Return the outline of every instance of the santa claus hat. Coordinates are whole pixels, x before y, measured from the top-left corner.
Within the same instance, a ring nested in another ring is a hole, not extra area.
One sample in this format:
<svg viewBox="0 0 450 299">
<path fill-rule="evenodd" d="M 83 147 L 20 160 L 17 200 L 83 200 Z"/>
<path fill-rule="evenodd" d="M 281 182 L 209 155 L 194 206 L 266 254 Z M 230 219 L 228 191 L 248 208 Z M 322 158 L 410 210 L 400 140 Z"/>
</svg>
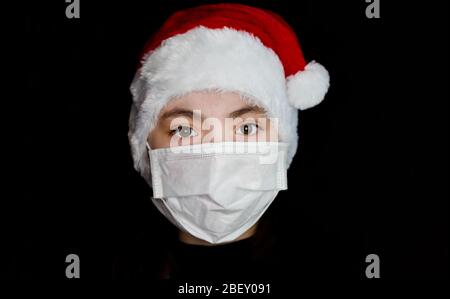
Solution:
<svg viewBox="0 0 450 299">
<path fill-rule="evenodd" d="M 135 167 L 144 177 L 149 178 L 149 162 L 146 153 L 146 143 L 148 135 L 155 125 L 161 109 L 174 97 L 181 96 L 193 91 L 210 90 L 238 92 L 266 110 L 270 117 L 278 117 L 279 134 L 281 141 L 289 143 L 288 158 L 289 165 L 296 151 L 298 140 L 297 130 L 298 116 L 297 109 L 303 110 L 314 106 L 322 101 L 329 87 L 329 76 L 327 70 L 316 61 L 306 62 L 294 31 L 281 17 L 271 11 L 239 4 L 224 3 L 200 6 L 180 11 L 172 15 L 152 37 L 144 48 L 142 59 L 131 86 L 133 98 L 129 127 L 129 138 Z"/>
</svg>

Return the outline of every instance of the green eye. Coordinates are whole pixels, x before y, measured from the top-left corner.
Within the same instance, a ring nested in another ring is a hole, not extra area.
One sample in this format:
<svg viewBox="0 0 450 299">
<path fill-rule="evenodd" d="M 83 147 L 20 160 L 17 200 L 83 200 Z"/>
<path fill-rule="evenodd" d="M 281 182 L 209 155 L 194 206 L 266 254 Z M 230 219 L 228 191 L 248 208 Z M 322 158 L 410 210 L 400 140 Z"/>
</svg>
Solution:
<svg viewBox="0 0 450 299">
<path fill-rule="evenodd" d="M 244 124 L 239 127 L 236 132 L 237 134 L 246 135 L 252 135 L 256 134 L 256 133 L 258 129 L 259 128 L 257 124 L 251 123 L 247 124 Z"/>
<path fill-rule="evenodd" d="M 193 137 L 198 135 L 193 128 L 192 128 L 188 126 L 183 126 L 181 125 L 176 128 L 177 129 L 171 130 L 172 135 L 173 134 L 177 134 L 179 137 L 184 138 Z"/>
</svg>

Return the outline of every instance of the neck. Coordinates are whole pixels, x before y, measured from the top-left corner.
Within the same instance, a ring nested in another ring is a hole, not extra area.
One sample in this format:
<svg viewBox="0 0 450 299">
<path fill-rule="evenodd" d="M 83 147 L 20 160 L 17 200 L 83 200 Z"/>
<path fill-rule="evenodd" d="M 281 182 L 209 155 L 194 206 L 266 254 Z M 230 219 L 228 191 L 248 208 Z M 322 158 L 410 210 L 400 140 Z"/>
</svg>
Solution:
<svg viewBox="0 0 450 299">
<path fill-rule="evenodd" d="M 184 231 L 179 231 L 179 240 L 184 243 L 192 245 L 197 245 L 210 246 L 221 245 L 219 244 L 214 244 L 198 238 Z M 254 235 L 257 229 L 257 223 L 254 225 L 236 239 L 232 241 L 228 242 L 229 243 L 230 243 L 248 238 Z"/>
</svg>

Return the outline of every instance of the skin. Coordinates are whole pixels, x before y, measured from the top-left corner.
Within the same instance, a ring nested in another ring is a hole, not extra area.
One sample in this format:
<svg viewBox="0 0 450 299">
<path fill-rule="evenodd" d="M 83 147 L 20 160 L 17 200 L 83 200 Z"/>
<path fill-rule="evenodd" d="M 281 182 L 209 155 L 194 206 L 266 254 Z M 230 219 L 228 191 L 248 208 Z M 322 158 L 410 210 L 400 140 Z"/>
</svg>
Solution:
<svg viewBox="0 0 450 299">
<path fill-rule="evenodd" d="M 211 91 L 197 91 L 172 100 L 164 107 L 160 113 L 158 123 L 148 136 L 148 143 L 152 149 L 165 148 L 172 146 L 195 144 L 210 142 L 237 141 L 278 141 L 276 126 L 261 107 L 250 105 L 237 94 L 232 92 L 218 93 Z M 184 231 L 179 231 L 179 238 L 181 242 L 197 245 L 214 245 L 197 238 Z M 257 231 L 257 223 L 235 240 L 236 241 L 251 237 Z M 193 114 L 197 117 L 202 121 L 194 121 Z"/>
</svg>

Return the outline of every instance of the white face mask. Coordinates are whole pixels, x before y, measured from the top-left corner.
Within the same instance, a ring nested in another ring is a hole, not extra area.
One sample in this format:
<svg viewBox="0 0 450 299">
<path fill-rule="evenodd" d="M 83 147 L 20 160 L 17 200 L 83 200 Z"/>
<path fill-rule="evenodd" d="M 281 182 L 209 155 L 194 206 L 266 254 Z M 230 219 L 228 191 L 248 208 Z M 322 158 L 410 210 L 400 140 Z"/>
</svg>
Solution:
<svg viewBox="0 0 450 299">
<path fill-rule="evenodd" d="M 232 241 L 239 237 L 256 223 L 269 206 L 280 190 L 287 190 L 287 173 L 286 160 L 287 144 L 275 142 L 221 142 L 183 146 L 153 150 L 149 150 L 152 178 L 153 196 L 152 200 L 161 212 L 175 225 L 179 228 L 198 238 L 211 243 L 222 243 Z"/>
</svg>

